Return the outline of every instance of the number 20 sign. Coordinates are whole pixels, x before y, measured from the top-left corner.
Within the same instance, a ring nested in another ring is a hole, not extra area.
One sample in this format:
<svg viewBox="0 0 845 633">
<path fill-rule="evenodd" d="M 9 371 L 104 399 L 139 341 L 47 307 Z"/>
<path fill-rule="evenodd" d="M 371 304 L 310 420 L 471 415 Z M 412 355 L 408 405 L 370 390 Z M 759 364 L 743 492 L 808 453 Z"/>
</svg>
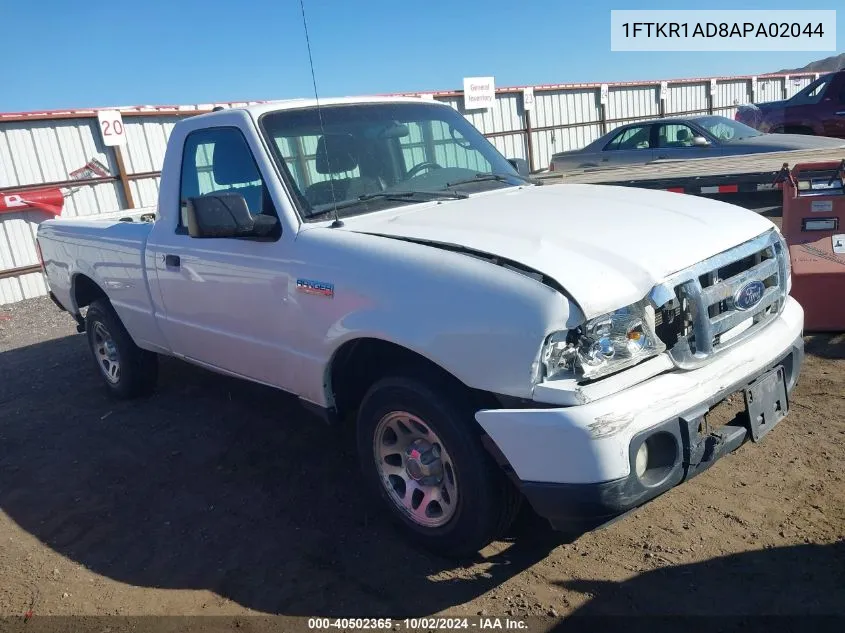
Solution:
<svg viewBox="0 0 845 633">
<path fill-rule="evenodd" d="M 98 121 L 103 142 L 106 146 L 116 146 L 126 144 L 126 139 L 125 130 L 121 115 L 119 111 L 98 111 Z"/>
</svg>

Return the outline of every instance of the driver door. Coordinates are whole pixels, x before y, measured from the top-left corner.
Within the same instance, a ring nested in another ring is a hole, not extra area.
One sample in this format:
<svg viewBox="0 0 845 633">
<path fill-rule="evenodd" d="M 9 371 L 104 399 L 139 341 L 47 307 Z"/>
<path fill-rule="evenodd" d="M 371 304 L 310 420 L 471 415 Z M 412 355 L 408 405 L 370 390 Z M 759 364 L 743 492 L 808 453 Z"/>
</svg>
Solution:
<svg viewBox="0 0 845 633">
<path fill-rule="evenodd" d="M 290 262 L 285 258 L 279 238 L 196 238 L 188 235 L 185 211 L 187 198 L 223 191 L 243 194 L 251 213 L 278 215 L 246 139 L 237 127 L 213 127 L 192 132 L 185 141 L 181 171 L 179 222 L 173 230 L 156 231 L 147 251 L 154 257 L 158 288 L 165 310 L 159 323 L 171 349 L 177 355 L 200 364 L 277 386 L 284 386 L 288 381 L 291 353 L 284 346 L 288 290 L 291 286 Z"/>
</svg>

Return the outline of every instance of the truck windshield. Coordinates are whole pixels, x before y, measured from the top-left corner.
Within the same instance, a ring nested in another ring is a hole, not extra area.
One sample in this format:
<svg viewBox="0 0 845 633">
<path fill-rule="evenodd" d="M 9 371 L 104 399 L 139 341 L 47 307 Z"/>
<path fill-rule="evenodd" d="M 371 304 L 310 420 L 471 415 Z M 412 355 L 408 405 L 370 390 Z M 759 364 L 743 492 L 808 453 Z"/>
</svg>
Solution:
<svg viewBox="0 0 845 633">
<path fill-rule="evenodd" d="M 708 131 L 719 140 L 724 141 L 740 140 L 746 138 L 759 136 L 762 133 L 751 127 L 727 118 L 718 116 L 697 117 L 696 122 Z"/>
<path fill-rule="evenodd" d="M 515 186 L 527 182 L 486 138 L 453 108 L 427 103 L 396 102 L 321 106 L 320 111 L 313 107 L 274 111 L 262 116 L 259 123 L 273 156 L 291 187 L 301 216 L 306 220 L 321 220 L 335 211 L 341 216 L 357 215 L 394 206 L 461 197 L 490 189 Z"/>
</svg>

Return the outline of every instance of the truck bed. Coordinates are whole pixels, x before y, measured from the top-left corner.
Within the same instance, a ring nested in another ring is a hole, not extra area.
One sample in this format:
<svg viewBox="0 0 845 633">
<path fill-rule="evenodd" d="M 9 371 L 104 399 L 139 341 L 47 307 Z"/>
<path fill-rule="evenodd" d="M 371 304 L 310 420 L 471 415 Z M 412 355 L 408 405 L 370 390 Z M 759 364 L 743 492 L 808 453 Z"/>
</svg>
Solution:
<svg viewBox="0 0 845 633">
<path fill-rule="evenodd" d="M 155 214 L 155 209 L 134 209 L 96 216 L 47 220 L 39 225 L 37 239 L 42 255 L 45 273 L 54 297 L 65 309 L 74 314 L 78 312 L 75 294 L 87 278 L 108 294 L 112 304 L 129 331 L 138 332 L 143 340 L 152 335 L 153 340 L 160 340 L 154 330 L 153 308 L 147 278 L 145 256 L 146 241 L 153 226 L 153 222 L 141 220 Z"/>
</svg>

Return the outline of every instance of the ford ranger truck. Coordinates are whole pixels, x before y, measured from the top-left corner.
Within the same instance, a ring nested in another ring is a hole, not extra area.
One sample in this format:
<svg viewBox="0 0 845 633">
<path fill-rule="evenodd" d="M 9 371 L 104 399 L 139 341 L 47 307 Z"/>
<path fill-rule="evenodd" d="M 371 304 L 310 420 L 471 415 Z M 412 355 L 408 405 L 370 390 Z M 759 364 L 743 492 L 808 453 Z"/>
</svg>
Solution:
<svg viewBox="0 0 845 633">
<path fill-rule="evenodd" d="M 700 197 L 612 186 L 573 184 L 537 185 L 526 177 L 525 161 L 505 159 L 455 108 L 415 98 L 358 98 L 323 101 L 295 101 L 231 109 L 186 118 L 175 125 L 167 145 L 154 221 L 136 221 L 142 210 L 118 219 L 57 219 L 42 222 L 36 235 L 52 298 L 78 321 L 107 390 L 121 399 L 148 394 L 155 387 L 158 355 L 173 356 L 216 372 L 285 390 L 332 424 L 354 424 L 363 485 L 409 536 L 440 554 L 462 556 L 476 552 L 505 532 L 524 500 L 557 529 L 577 534 L 601 526 L 693 477 L 748 440 L 759 440 L 784 417 L 803 359 L 803 310 L 790 296 L 790 265 L 783 238 L 771 221 L 745 209 Z M 744 392 L 748 410 L 727 426 L 711 427 L 706 413 L 729 394 Z"/>
<path fill-rule="evenodd" d="M 787 100 L 739 106 L 734 119 L 763 132 L 812 135 L 845 138 L 845 69 L 837 72 L 823 75 Z"/>
</svg>

